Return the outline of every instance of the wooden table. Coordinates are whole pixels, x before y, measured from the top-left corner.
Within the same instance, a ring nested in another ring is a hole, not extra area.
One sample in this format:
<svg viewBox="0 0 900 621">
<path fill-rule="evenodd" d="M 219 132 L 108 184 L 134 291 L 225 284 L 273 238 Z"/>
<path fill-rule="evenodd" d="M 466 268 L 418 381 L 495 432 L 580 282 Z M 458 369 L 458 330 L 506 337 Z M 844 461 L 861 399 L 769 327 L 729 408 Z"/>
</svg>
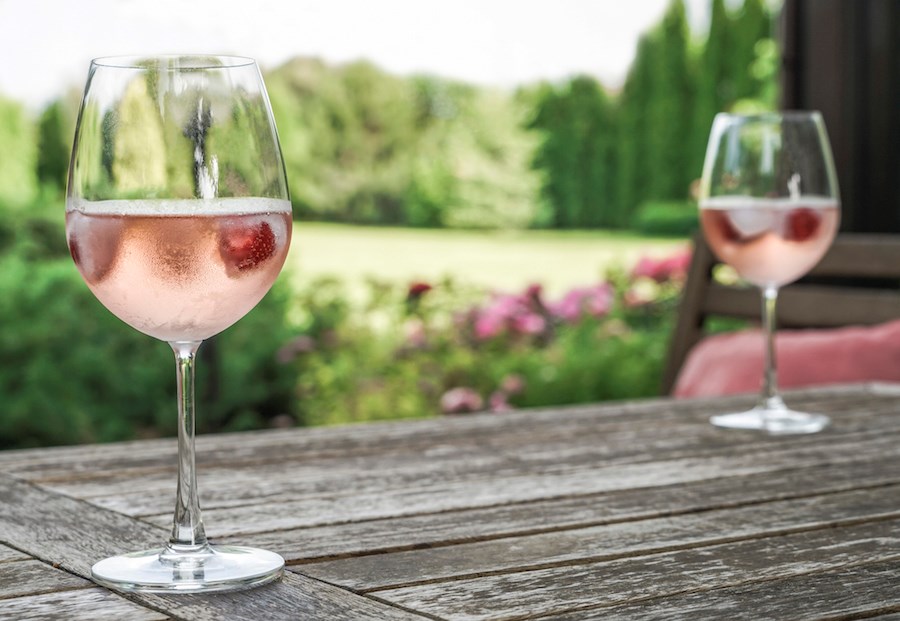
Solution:
<svg viewBox="0 0 900 621">
<path fill-rule="evenodd" d="M 900 619 L 900 388 L 875 384 L 793 393 L 790 403 L 832 415 L 832 428 L 813 436 L 776 437 L 715 429 L 706 422 L 710 413 L 750 404 L 750 398 L 697 402 L 661 400 L 333 428 L 274 431 L 199 437 L 200 484 L 208 533 L 214 541 L 264 546 L 282 554 L 289 563 L 283 581 L 251 591 L 200 596 L 120 595 L 87 581 L 91 563 L 115 552 L 152 547 L 167 537 L 176 481 L 173 439 L 0 453 L 0 619 L 321 619 L 325 620 L 518 619 Z"/>
</svg>

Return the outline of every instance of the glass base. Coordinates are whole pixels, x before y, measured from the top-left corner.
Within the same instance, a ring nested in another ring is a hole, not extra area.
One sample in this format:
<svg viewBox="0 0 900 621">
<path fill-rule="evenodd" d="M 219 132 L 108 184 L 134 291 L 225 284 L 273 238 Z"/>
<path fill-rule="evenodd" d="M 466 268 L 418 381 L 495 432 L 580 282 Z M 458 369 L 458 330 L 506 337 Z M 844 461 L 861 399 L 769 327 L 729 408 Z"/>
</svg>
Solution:
<svg viewBox="0 0 900 621">
<path fill-rule="evenodd" d="M 716 415 L 710 418 L 711 423 L 719 427 L 735 429 L 758 430 L 777 435 L 796 434 L 806 434 L 819 432 L 829 425 L 830 419 L 825 415 L 794 411 L 782 405 L 778 407 L 768 407 L 761 405 L 748 411 L 728 414 Z"/>
<path fill-rule="evenodd" d="M 91 572 L 93 580 L 102 585 L 124 591 L 193 593 L 247 589 L 269 583 L 281 577 L 285 561 L 278 554 L 257 548 L 229 546 L 206 546 L 199 552 L 172 555 L 170 548 L 149 550 L 121 555 L 105 559 L 93 565 Z"/>
</svg>

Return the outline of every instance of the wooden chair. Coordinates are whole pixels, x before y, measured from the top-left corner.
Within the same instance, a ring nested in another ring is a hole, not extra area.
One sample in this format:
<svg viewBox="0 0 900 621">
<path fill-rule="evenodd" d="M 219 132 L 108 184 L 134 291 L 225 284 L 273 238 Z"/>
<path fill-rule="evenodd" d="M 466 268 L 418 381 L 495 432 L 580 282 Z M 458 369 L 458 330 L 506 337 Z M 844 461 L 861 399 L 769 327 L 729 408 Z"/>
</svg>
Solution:
<svg viewBox="0 0 900 621">
<path fill-rule="evenodd" d="M 778 328 L 825 328 L 852 325 L 872 325 L 900 318 L 900 235 L 856 234 L 839 234 L 826 255 L 804 280 L 780 289 L 777 307 Z M 678 319 L 671 341 L 663 381 L 663 394 L 671 393 L 680 370 L 691 348 L 705 335 L 707 320 L 714 316 L 738 318 L 759 322 L 761 317 L 760 291 L 755 287 L 725 286 L 712 279 L 713 270 L 719 263 L 699 233 L 694 240 L 694 252 L 678 313 Z"/>
</svg>

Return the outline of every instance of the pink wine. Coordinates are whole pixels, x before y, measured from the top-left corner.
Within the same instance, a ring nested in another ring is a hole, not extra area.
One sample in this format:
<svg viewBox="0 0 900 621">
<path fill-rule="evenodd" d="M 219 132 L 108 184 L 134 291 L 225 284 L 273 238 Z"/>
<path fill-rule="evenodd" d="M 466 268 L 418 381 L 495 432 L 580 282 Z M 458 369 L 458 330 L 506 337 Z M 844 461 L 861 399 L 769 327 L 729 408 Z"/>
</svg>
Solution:
<svg viewBox="0 0 900 621">
<path fill-rule="evenodd" d="M 285 260 L 291 237 L 291 214 L 289 201 L 259 198 L 233 198 L 208 200 L 70 201 L 66 216 L 67 238 L 71 254 L 82 276 L 96 297 L 115 315 L 139 331 L 165 341 L 193 341 L 205 339 L 229 327 L 254 307 L 271 287 Z"/>
<path fill-rule="evenodd" d="M 720 260 L 732 266 L 742 278 L 760 287 L 779 286 L 792 282 L 805 274 L 820 261 L 833 240 L 839 226 L 839 213 L 837 200 L 821 197 L 803 197 L 795 199 L 757 199 L 735 196 L 727 196 L 701 201 L 701 223 L 707 242 Z"/>
</svg>

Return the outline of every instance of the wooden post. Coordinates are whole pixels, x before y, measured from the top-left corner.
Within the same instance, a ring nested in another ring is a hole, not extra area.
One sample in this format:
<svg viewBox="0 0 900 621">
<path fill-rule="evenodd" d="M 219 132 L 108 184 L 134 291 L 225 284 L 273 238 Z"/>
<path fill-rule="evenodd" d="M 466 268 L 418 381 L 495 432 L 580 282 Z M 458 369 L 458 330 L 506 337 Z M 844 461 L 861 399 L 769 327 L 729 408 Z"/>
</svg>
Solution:
<svg viewBox="0 0 900 621">
<path fill-rule="evenodd" d="M 783 54 L 781 82 L 783 109 L 819 109 L 824 116 L 834 152 L 842 198 L 842 230 L 858 232 L 900 232 L 900 76 L 900 3 L 895 0 L 785 0 L 782 11 L 780 32 Z"/>
</svg>

